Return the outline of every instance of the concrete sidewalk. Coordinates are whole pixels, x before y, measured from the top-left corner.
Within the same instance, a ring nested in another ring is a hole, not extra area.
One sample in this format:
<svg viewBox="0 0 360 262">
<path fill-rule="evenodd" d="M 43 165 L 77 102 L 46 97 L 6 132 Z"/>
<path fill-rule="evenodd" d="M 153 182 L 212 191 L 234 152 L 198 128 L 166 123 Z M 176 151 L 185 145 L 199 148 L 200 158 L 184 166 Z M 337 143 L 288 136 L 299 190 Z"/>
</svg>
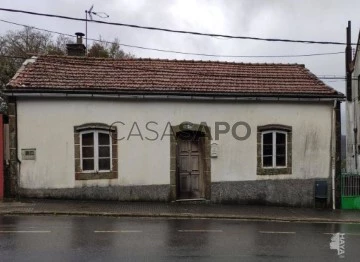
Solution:
<svg viewBox="0 0 360 262">
<path fill-rule="evenodd" d="M 360 210 L 343 210 L 315 209 L 265 206 L 233 205 L 202 204 L 178 203 L 138 202 L 96 201 L 62 200 L 39 200 L 27 199 L 17 202 L 0 202 L 0 215 L 74 215 L 109 216 L 158 217 L 185 218 L 212 218 L 235 219 L 278 221 L 307 222 L 324 222 L 347 223 L 360 223 Z"/>
</svg>

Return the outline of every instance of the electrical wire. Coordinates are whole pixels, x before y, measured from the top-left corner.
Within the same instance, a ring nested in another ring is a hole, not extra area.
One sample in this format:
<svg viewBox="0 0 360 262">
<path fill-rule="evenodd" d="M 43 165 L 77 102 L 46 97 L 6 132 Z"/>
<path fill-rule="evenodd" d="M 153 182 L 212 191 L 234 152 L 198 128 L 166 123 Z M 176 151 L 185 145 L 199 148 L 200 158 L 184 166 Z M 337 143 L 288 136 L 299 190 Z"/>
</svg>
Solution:
<svg viewBox="0 0 360 262">
<path fill-rule="evenodd" d="M 122 46 L 139 49 L 170 53 L 189 55 L 200 56 L 212 57 L 235 58 L 281 58 L 304 57 L 321 56 L 328 55 L 332 55 L 343 54 L 346 52 L 336 52 L 314 53 L 309 54 L 287 55 L 251 55 L 253 56 L 247 55 L 221 55 L 201 53 L 183 52 L 182 51 L 168 50 L 156 48 L 152 48 L 140 46 L 121 43 L 120 46 Z M 0 19 L 0 21 L 6 23 L 15 25 L 20 26 L 32 28 L 36 30 L 57 34 L 70 37 L 76 37 L 73 35 L 59 32 L 28 25 L 22 24 Z M 109 41 L 90 38 L 86 38 L 89 40 L 111 44 L 115 43 L 110 41 Z"/>
<path fill-rule="evenodd" d="M 129 24 L 114 22 L 109 22 L 97 20 L 87 20 L 87 19 L 58 15 L 46 13 L 42 13 L 29 11 L 16 9 L 0 8 L 0 11 L 3 11 L 15 13 L 20 13 L 39 16 L 57 18 L 76 21 L 80 21 L 96 23 L 110 25 L 127 27 L 139 29 L 152 30 L 173 33 L 183 34 L 187 34 L 201 36 L 220 37 L 234 39 L 252 40 L 274 42 L 281 42 L 294 43 L 311 44 L 334 45 L 347 45 L 343 42 L 329 41 L 300 40 L 287 39 L 273 38 L 265 38 L 245 36 L 238 36 L 221 34 L 209 33 L 205 33 L 192 31 L 176 30 L 172 29 L 155 27 L 135 25 L 136 24 Z M 353 45 L 358 45 L 356 44 L 350 44 Z"/>
</svg>

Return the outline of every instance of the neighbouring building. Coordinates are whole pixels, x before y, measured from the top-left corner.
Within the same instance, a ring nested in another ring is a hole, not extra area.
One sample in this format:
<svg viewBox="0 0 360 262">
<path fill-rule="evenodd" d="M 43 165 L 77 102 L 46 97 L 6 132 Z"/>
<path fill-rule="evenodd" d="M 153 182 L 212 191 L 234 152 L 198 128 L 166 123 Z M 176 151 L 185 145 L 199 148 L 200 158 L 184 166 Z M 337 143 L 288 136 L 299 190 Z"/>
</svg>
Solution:
<svg viewBox="0 0 360 262">
<path fill-rule="evenodd" d="M 346 172 L 341 175 L 341 208 L 346 209 L 360 209 L 360 133 L 360 108 L 359 104 L 360 98 L 360 46 L 360 32 L 355 49 L 355 53 L 353 57 L 353 51 L 351 39 L 351 21 L 348 22 L 347 33 L 346 61 L 346 140 Z"/>
<path fill-rule="evenodd" d="M 4 120 L 7 121 L 6 115 L 7 107 L 6 101 L 4 100 L 2 96 L 0 96 L 0 159 L 4 160 L 4 152 L 4 143 L 6 143 L 9 141 L 6 139 L 4 139 Z M 4 167 L 5 161 L 1 161 L 0 164 L 0 202 L 4 197 L 5 180 L 4 173 Z"/>
<path fill-rule="evenodd" d="M 0 159 L 4 159 L 4 138 L 3 136 L 4 132 L 4 128 L 3 119 L 4 121 L 3 115 L 4 114 L 0 113 Z M 5 179 L 4 178 L 4 161 L 0 162 L 0 201 L 3 200 L 4 196 Z"/>
<path fill-rule="evenodd" d="M 360 32 L 359 37 L 357 41 L 358 44 L 355 50 L 355 54 L 353 58 L 353 51 L 351 45 L 348 45 L 346 53 L 346 79 L 347 95 L 346 106 L 346 143 L 347 147 L 346 152 L 346 168 L 347 172 L 354 173 L 360 173 L 360 133 L 360 108 L 359 104 L 360 92 L 360 55 L 359 51 L 360 37 Z M 347 30 L 348 39 L 348 43 L 351 43 L 351 24 L 349 24 Z"/>
<path fill-rule="evenodd" d="M 27 197 L 118 200 L 133 201 L 171 201 L 189 199 L 203 199 L 218 203 L 246 203 L 297 206 L 314 206 L 315 180 L 322 180 L 328 183 L 328 205 L 331 201 L 332 178 L 340 165 L 340 102 L 345 97 L 324 83 L 301 64 L 259 64 L 201 61 L 146 59 L 126 59 L 122 60 L 67 56 L 34 56 L 26 61 L 6 87 L 9 102 L 10 176 L 11 194 Z"/>
</svg>

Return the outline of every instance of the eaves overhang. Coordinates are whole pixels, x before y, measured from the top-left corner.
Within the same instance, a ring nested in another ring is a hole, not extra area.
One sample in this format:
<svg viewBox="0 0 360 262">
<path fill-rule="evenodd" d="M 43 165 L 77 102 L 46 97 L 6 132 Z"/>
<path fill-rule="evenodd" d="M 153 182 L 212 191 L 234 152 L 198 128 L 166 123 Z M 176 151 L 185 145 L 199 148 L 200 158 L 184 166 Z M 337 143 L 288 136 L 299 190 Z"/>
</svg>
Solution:
<svg viewBox="0 0 360 262">
<path fill-rule="evenodd" d="M 252 101 L 256 100 L 277 101 L 335 101 L 333 100 L 341 101 L 345 101 L 345 97 L 342 93 L 330 94 L 324 94 L 302 93 L 297 94 L 289 93 L 247 93 L 242 92 L 240 93 L 230 92 L 226 93 L 214 92 L 194 92 L 180 91 L 182 92 L 168 91 L 120 90 L 114 90 L 84 89 L 80 90 L 48 89 L 29 89 L 11 88 L 3 91 L 7 96 L 20 97 L 57 97 L 90 98 L 88 97 L 97 98 L 110 98 L 133 99 L 153 99 L 198 100 L 230 100 L 235 101 L 237 100 L 242 101 L 247 100 Z"/>
</svg>

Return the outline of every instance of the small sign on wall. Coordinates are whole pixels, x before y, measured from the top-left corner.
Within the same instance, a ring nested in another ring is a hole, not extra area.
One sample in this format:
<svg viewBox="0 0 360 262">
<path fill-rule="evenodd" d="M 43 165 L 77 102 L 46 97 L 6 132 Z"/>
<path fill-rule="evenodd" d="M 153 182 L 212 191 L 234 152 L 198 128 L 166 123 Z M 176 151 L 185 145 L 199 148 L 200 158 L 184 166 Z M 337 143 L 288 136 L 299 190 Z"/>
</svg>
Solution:
<svg viewBox="0 0 360 262">
<path fill-rule="evenodd" d="M 22 160 L 36 160 L 36 149 L 32 148 L 30 149 L 23 149 L 21 150 L 22 156 Z"/>
<path fill-rule="evenodd" d="M 211 146 L 211 157 L 213 158 L 217 158 L 218 156 L 218 144 L 216 143 L 212 143 Z"/>
</svg>

